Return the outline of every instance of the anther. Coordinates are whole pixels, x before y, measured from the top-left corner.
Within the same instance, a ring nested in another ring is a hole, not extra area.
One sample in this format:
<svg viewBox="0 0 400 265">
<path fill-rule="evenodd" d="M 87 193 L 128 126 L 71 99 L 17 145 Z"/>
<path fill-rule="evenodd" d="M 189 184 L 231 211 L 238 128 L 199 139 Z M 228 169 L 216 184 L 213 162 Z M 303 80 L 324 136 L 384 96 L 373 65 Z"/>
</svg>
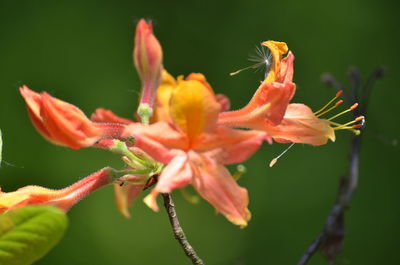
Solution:
<svg viewBox="0 0 400 265">
<path fill-rule="evenodd" d="M 343 100 L 340 100 L 336 102 L 335 105 L 336 106 L 338 106 L 343 103 Z"/>
<path fill-rule="evenodd" d="M 364 116 L 360 116 L 355 119 L 356 122 L 363 121 L 365 120 L 365 117 Z"/>
<path fill-rule="evenodd" d="M 350 108 L 350 110 L 353 110 L 357 108 L 358 107 L 358 103 L 353 104 Z"/>
<path fill-rule="evenodd" d="M 269 167 L 273 167 L 276 163 L 278 161 L 275 157 L 274 159 L 272 159 L 269 165 Z"/>
<path fill-rule="evenodd" d="M 269 167 L 270 167 L 274 166 L 280 157 L 282 156 L 290 149 L 296 144 L 294 143 L 292 143 L 289 147 L 284 150 L 283 152 L 273 159 L 271 161 L 269 165 Z"/>
<path fill-rule="evenodd" d="M 364 116 L 360 116 L 355 119 L 351 121 L 344 124 L 334 123 L 336 122 L 329 121 L 330 123 L 337 126 L 337 127 L 333 128 L 336 130 L 344 129 L 357 128 L 361 128 L 364 124 L 365 118 Z M 353 125 L 353 128 L 348 126 L 350 125 L 361 121 L 361 123 L 357 125 Z M 356 127 L 354 127 L 354 126 L 358 126 Z"/>
</svg>

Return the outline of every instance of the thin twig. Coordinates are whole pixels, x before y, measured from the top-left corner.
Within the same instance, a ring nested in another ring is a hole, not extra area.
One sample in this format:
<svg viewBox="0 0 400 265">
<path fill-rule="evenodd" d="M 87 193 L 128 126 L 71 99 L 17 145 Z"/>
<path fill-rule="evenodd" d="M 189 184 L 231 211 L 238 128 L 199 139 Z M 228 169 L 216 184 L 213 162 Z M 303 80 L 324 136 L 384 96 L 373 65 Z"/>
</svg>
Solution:
<svg viewBox="0 0 400 265">
<path fill-rule="evenodd" d="M 344 213 L 349 207 L 354 193 L 358 185 L 359 171 L 359 156 L 361 145 L 361 137 L 353 135 L 351 143 L 348 174 L 340 179 L 340 183 L 338 191 L 337 200 L 332 209 L 327 219 L 323 230 L 314 240 L 310 245 L 297 264 L 298 265 L 305 265 L 317 251 L 321 251 L 328 259 L 330 264 L 334 264 L 337 256 L 341 249 L 344 236 Z M 360 75 L 357 69 L 351 69 L 350 73 L 350 77 L 352 85 L 351 90 L 351 95 L 345 95 L 348 100 L 358 100 L 361 104 L 359 109 L 353 113 L 355 118 L 366 113 L 369 99 L 372 87 L 375 81 L 383 76 L 384 70 L 381 66 L 371 75 L 362 91 L 359 91 L 360 81 Z M 342 87 L 338 81 L 328 73 L 323 76 L 323 81 L 329 86 L 339 89 Z"/>
<path fill-rule="evenodd" d="M 164 200 L 164 205 L 166 209 L 173 231 L 174 235 L 176 239 L 180 244 L 183 250 L 188 257 L 189 257 L 193 264 L 198 265 L 204 265 L 203 261 L 201 259 L 193 248 L 188 241 L 178 219 L 173 201 L 170 194 L 168 193 L 162 193 L 162 196 Z"/>
</svg>

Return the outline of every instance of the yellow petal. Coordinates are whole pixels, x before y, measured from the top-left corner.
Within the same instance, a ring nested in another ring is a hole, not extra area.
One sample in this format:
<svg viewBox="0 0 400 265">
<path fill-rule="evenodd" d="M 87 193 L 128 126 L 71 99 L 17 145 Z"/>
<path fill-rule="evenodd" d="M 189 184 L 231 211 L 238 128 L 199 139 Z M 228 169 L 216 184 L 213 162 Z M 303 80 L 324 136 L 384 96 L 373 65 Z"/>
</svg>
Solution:
<svg viewBox="0 0 400 265">
<path fill-rule="evenodd" d="M 162 76 L 162 82 L 160 86 L 158 87 L 157 92 L 155 108 L 155 112 L 151 120 L 152 122 L 163 121 L 169 122 L 171 121 L 169 111 L 169 103 L 173 89 L 175 88 L 177 83 L 175 79 L 165 70 L 164 69 Z"/>
<path fill-rule="evenodd" d="M 214 128 L 220 111 L 220 104 L 216 101 L 214 93 L 202 82 L 195 80 L 180 80 L 177 86 L 173 91 L 170 102 L 170 113 L 174 123 L 184 132 L 186 133 L 191 142 L 194 141 L 197 136 Z"/>
<path fill-rule="evenodd" d="M 271 52 L 273 61 L 271 69 L 267 77 L 264 81 L 263 83 L 269 84 L 279 79 L 280 77 L 280 64 L 282 59 L 282 55 L 286 54 L 288 51 L 288 47 L 286 43 L 285 42 L 281 42 L 275 41 L 269 40 L 271 41 L 266 41 L 261 44 L 267 47 L 268 47 Z"/>
</svg>

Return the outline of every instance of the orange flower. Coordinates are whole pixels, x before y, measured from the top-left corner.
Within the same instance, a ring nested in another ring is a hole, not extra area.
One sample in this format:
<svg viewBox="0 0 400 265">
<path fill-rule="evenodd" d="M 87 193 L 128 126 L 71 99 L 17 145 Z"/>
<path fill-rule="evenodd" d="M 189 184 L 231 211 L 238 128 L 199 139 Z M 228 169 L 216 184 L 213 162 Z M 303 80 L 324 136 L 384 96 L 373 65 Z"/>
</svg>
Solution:
<svg viewBox="0 0 400 265">
<path fill-rule="evenodd" d="M 27 105 L 28 113 L 35 127 L 41 135 L 49 141 L 55 144 L 77 149 L 90 146 L 103 137 L 117 137 L 123 126 L 118 124 L 107 124 L 95 123 L 89 120 L 82 111 L 75 106 L 51 96 L 45 92 L 40 94 L 31 90 L 26 86 L 21 86 L 20 91 Z"/>
<path fill-rule="evenodd" d="M 247 208 L 248 202 L 247 190 L 239 187 L 223 164 L 239 163 L 245 160 L 257 150 L 265 137 L 265 133 L 256 131 L 246 131 L 228 128 L 217 124 L 218 115 L 221 108 L 210 86 L 202 74 L 190 75 L 185 81 L 180 76 L 177 81 L 170 79 L 169 92 L 165 86 L 158 94 L 158 102 L 163 102 L 165 109 L 157 109 L 159 121 L 151 125 L 133 124 L 127 126 L 122 137 L 135 136 L 135 145 L 143 150 L 155 159 L 167 165 L 162 172 L 154 189 L 145 199 L 146 204 L 154 210 L 159 210 L 155 200 L 158 193 L 168 193 L 177 188 L 192 184 L 201 196 L 211 203 L 215 208 L 229 219 L 233 223 L 244 227 L 251 216 Z"/>
<path fill-rule="evenodd" d="M 288 104 L 294 95 L 296 86 L 292 81 L 293 77 L 293 69 L 294 55 L 288 49 L 287 45 L 283 42 L 267 41 L 261 44 L 268 47 L 272 54 L 273 59 L 271 69 L 266 78 L 259 87 L 250 101 L 245 107 L 239 110 L 220 113 L 218 121 L 219 124 L 235 127 L 251 128 L 264 131 L 275 140 L 281 142 L 288 142 L 303 143 L 315 145 L 325 144 L 330 138 L 333 142 L 335 139 L 334 131 L 329 122 L 323 119 L 319 119 L 308 107 L 302 104 Z M 288 52 L 287 58 L 282 59 L 282 56 Z"/>
</svg>

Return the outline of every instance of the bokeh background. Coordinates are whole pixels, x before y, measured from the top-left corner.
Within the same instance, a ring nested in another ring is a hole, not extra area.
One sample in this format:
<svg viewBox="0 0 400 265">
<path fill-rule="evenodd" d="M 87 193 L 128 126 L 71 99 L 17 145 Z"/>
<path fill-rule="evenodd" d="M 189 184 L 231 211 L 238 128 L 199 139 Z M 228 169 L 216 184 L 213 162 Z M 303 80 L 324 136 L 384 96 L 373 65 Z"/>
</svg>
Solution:
<svg viewBox="0 0 400 265">
<path fill-rule="evenodd" d="M 400 264 L 399 250 L 400 222 L 399 191 L 399 147 L 392 143 L 399 135 L 399 59 L 396 50 L 400 47 L 398 5 L 396 1 L 339 0 L 333 1 L 100 1 L 0 0 L 0 124 L 4 140 L 4 160 L 13 165 L 4 164 L 0 170 L 0 185 L 4 191 L 11 191 L 30 183 L 59 189 L 105 166 L 123 167 L 117 156 L 93 148 L 75 151 L 49 144 L 35 131 L 28 118 L 18 87 L 25 83 L 36 91 L 46 91 L 78 106 L 89 115 L 98 107 L 113 109 L 120 116 L 131 117 L 137 105 L 137 96 L 140 84 L 131 59 L 135 23 L 142 17 L 153 19 L 156 34 L 163 46 L 166 67 L 173 75 L 203 72 L 216 91 L 230 95 L 234 109 L 243 106 L 249 99 L 263 76 L 250 70 L 232 78 L 228 73 L 248 65 L 247 57 L 259 42 L 269 39 L 286 41 L 296 56 L 295 81 L 298 85 L 295 101 L 304 102 L 316 109 L 326 103 L 336 91 L 321 84 L 320 76 L 329 71 L 347 86 L 347 71 L 350 66 L 358 66 L 365 77 L 379 65 L 386 66 L 386 77 L 375 86 L 367 119 L 368 130 L 363 136 L 359 188 L 346 218 L 346 235 L 344 250 L 338 259 L 338 264 Z M 207 264 L 279 264 L 295 264 L 322 227 L 334 201 L 339 177 L 347 171 L 350 132 L 338 133 L 337 141 L 321 147 L 297 145 L 271 169 L 268 162 L 284 149 L 285 145 L 264 145 L 258 153 L 245 164 L 249 172 L 238 181 L 250 192 L 250 209 L 253 215 L 248 227 L 242 230 L 229 223 L 206 202 L 194 206 L 184 200 L 179 192 L 174 193 L 179 216 L 190 241 Z M 139 200 L 133 206 L 131 220 L 124 219 L 115 209 L 112 187 L 107 187 L 93 194 L 69 211 L 70 227 L 60 244 L 36 264 L 110 265 L 123 264 L 190 264 L 173 237 L 165 212 L 154 213 Z M 323 257 L 317 254 L 309 264 L 325 264 Z"/>
</svg>

